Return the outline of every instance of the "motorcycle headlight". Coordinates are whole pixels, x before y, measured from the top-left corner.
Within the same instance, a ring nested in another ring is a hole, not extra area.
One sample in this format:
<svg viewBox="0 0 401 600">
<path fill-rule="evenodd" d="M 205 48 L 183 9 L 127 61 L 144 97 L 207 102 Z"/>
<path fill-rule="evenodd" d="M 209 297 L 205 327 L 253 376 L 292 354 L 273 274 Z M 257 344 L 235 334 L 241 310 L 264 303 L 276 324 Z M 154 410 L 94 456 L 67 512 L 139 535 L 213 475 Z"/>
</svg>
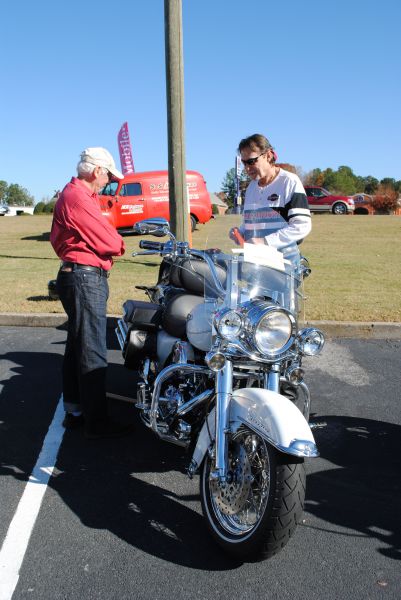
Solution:
<svg viewBox="0 0 401 600">
<path fill-rule="evenodd" d="M 294 322 L 292 315 L 281 310 L 271 310 L 266 313 L 259 321 L 256 326 L 254 332 L 255 343 L 259 352 L 268 355 L 274 355 L 278 354 L 286 349 L 292 341 L 292 337 Z"/>
<path fill-rule="evenodd" d="M 325 341 L 323 333 L 319 330 L 314 328 L 307 328 L 300 331 L 298 335 L 301 353 L 308 356 L 312 356 L 318 354 L 322 349 Z"/>
<path fill-rule="evenodd" d="M 242 318 L 240 314 L 234 310 L 228 310 L 224 312 L 219 314 L 218 313 L 216 320 L 215 325 L 218 332 L 224 339 L 230 340 L 238 338 L 241 332 L 243 326 L 243 322 Z"/>
</svg>

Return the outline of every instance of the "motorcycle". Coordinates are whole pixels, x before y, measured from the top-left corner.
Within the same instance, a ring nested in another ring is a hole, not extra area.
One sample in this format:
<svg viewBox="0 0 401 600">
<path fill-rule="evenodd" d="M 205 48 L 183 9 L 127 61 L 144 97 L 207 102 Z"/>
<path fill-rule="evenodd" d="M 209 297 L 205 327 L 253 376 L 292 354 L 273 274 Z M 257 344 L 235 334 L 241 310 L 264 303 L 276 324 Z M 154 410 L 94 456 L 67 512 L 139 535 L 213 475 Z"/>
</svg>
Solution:
<svg viewBox="0 0 401 600">
<path fill-rule="evenodd" d="M 218 249 L 196 250 L 174 238 L 165 219 L 148 219 L 133 226 L 137 234 L 169 237 L 168 241 L 140 240 L 141 251 L 132 255 L 158 254 L 162 257 L 157 284 L 153 287 L 135 286 L 147 293 L 149 301 L 127 300 L 123 306 L 123 315 L 118 321 L 116 332 L 126 367 L 140 372 L 136 405 L 144 423 L 161 439 L 183 447 L 190 455 L 188 474 L 191 479 L 199 471 L 202 510 L 211 535 L 224 550 L 239 559 L 271 557 L 285 546 L 301 518 L 305 494 L 304 459 L 319 455 L 309 423 L 310 395 L 304 380 L 302 356 L 319 354 L 324 344 L 324 334 L 316 328 L 297 328 L 303 299 L 302 280 L 311 272 L 307 261 L 301 257 L 296 243 L 280 251 L 245 243 L 244 248 L 226 252 Z"/>
</svg>

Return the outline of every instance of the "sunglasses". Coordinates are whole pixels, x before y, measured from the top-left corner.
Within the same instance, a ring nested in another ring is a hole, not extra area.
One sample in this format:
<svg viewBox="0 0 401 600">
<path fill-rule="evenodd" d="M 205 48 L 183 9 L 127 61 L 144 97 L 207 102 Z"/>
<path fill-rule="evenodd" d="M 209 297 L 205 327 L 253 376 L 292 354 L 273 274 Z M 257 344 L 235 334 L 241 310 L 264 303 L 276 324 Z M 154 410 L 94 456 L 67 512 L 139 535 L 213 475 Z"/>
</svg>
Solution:
<svg viewBox="0 0 401 600">
<path fill-rule="evenodd" d="M 266 153 L 266 151 L 262 153 L 259 156 L 245 160 L 246 159 L 241 159 L 241 163 L 242 162 L 244 166 L 251 166 L 255 164 L 257 164 L 256 163 L 260 157 Z"/>
</svg>

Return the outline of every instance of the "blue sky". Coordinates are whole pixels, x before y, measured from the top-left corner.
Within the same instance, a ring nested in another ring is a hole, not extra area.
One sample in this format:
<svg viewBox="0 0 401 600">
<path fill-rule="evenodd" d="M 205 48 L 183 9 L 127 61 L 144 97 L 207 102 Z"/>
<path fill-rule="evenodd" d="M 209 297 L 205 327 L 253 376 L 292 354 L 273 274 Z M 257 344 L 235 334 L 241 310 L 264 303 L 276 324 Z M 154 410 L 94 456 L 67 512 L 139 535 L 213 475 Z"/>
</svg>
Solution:
<svg viewBox="0 0 401 600">
<path fill-rule="evenodd" d="M 210 191 L 218 191 L 228 169 L 232 168 L 239 139 L 256 132 L 265 134 L 276 148 L 280 160 L 300 166 L 304 170 L 349 165 L 357 175 L 401 179 L 401 76 L 401 2 L 397 0 L 337 0 L 333 2 L 310 0 L 275 3 L 264 0 L 183 0 L 186 165 L 203 173 Z M 117 133 L 122 123 L 128 120 L 136 171 L 168 168 L 164 38 L 164 0 L 67 1 L 61 2 L 17 0 L 2 4 L 0 123 L 0 179 L 25 186 L 37 202 L 62 187 L 74 173 L 81 149 L 102 144 L 111 151 L 119 165 Z"/>
</svg>

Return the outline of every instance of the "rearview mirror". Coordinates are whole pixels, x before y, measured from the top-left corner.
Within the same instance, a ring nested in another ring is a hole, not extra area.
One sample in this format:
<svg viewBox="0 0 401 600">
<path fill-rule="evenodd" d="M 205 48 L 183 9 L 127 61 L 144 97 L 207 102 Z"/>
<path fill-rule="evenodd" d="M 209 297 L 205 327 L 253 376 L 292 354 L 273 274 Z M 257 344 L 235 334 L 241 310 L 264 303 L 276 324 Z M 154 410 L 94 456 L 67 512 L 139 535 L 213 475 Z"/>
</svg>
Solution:
<svg viewBox="0 0 401 600">
<path fill-rule="evenodd" d="M 165 218 L 157 218 L 152 218 L 138 222 L 133 225 L 133 231 L 138 234 L 143 235 L 153 235 L 157 237 L 163 237 L 169 234 L 170 230 L 169 223 Z"/>
</svg>

